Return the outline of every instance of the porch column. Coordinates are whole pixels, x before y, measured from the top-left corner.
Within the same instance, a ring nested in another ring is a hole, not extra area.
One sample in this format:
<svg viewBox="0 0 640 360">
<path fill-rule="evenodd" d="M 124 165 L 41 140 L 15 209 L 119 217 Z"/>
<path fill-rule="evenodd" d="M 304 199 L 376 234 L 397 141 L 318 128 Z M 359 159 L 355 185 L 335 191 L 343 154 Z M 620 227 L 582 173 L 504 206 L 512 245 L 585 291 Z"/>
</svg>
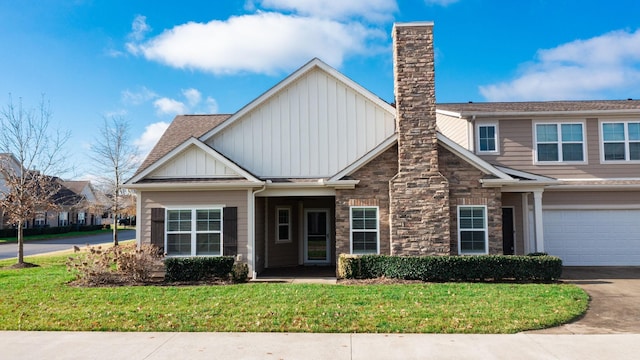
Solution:
<svg viewBox="0 0 640 360">
<path fill-rule="evenodd" d="M 544 252 L 544 242 L 543 229 L 542 206 L 542 196 L 543 190 L 533 190 L 534 202 L 534 208 L 535 230 L 535 234 L 536 252 Z"/>
</svg>

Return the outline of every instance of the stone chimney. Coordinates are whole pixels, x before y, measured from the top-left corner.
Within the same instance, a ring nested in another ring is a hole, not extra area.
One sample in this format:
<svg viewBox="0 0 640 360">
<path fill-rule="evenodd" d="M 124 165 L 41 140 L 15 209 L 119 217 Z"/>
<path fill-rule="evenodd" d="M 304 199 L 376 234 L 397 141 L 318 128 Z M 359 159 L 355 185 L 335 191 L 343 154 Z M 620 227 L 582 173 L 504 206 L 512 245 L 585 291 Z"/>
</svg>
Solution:
<svg viewBox="0 0 640 360">
<path fill-rule="evenodd" d="M 396 107 L 396 127 L 398 134 L 398 157 L 399 173 L 390 181 L 391 254 L 396 255 L 450 255 L 449 192 L 448 181 L 438 170 L 438 148 L 436 126 L 436 114 L 433 33 L 433 23 L 427 22 L 394 24 L 393 32 L 394 84 Z"/>
</svg>

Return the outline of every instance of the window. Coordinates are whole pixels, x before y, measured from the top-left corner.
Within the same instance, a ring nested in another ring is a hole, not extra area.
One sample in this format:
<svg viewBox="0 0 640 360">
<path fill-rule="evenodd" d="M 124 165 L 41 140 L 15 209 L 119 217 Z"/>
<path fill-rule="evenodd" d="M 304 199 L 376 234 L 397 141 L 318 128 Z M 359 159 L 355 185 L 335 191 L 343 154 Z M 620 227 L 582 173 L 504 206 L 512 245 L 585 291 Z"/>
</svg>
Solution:
<svg viewBox="0 0 640 360">
<path fill-rule="evenodd" d="M 166 220 L 166 244 L 167 254 L 171 256 L 218 256 L 222 254 L 222 209 L 171 209 L 167 210 Z"/>
<path fill-rule="evenodd" d="M 37 213 L 36 211 L 34 225 L 39 227 L 47 225 L 46 224 L 46 213 L 43 211 L 38 211 Z"/>
<path fill-rule="evenodd" d="M 378 207 L 352 207 L 350 211 L 351 223 L 351 254 L 379 254 L 379 230 Z"/>
<path fill-rule="evenodd" d="M 536 124 L 535 128 L 536 146 L 536 160 L 539 162 L 581 162 L 585 161 L 584 154 L 584 144 L 583 123 L 565 123 L 563 124 Z"/>
<path fill-rule="evenodd" d="M 291 216 L 291 209 L 287 207 L 277 207 L 276 210 L 276 243 L 287 243 L 291 242 L 291 226 L 290 222 Z"/>
<path fill-rule="evenodd" d="M 458 232 L 459 254 L 484 254 L 488 253 L 487 246 L 488 248 L 487 211 L 485 206 L 458 206 Z"/>
<path fill-rule="evenodd" d="M 59 226 L 67 226 L 69 225 L 68 218 L 68 212 L 60 212 L 58 217 L 59 219 Z"/>
<path fill-rule="evenodd" d="M 80 225 L 84 225 L 85 223 L 85 214 L 84 212 L 80 212 L 77 214 L 78 224 Z"/>
<path fill-rule="evenodd" d="M 610 123 L 602 123 L 603 157 L 604 161 L 636 161 L 640 160 L 640 122 L 620 122 Z"/>
<path fill-rule="evenodd" d="M 477 129 L 478 137 L 478 152 L 497 152 L 497 125 L 479 125 Z"/>
</svg>

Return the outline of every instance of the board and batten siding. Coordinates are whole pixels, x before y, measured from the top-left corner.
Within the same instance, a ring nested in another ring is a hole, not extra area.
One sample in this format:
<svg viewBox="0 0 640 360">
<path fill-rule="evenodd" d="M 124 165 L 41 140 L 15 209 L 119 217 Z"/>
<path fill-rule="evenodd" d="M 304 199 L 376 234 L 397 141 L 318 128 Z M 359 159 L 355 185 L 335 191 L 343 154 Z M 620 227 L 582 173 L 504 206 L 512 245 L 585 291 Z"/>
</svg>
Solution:
<svg viewBox="0 0 640 360">
<path fill-rule="evenodd" d="M 297 177 L 301 178 L 328 177 L 337 173 L 370 151 L 383 141 L 393 135 L 395 130 L 395 115 L 329 74 L 316 68 L 281 90 L 208 141 L 209 145 L 259 177 Z"/>
<path fill-rule="evenodd" d="M 148 176 L 148 178 L 190 178 L 194 177 L 201 178 L 214 178 L 218 177 L 229 178 L 238 178 L 242 177 L 222 163 L 196 146 L 192 146 L 186 149 Z"/>
<path fill-rule="evenodd" d="M 500 165 L 545 176 L 561 179 L 595 179 L 618 178 L 640 178 L 640 165 L 631 163 L 620 163 L 614 164 L 601 162 L 600 155 L 600 145 L 599 120 L 595 118 L 563 118 L 557 122 L 579 122 L 586 123 L 585 135 L 586 147 L 586 164 L 575 164 L 567 163 L 555 165 L 542 165 L 534 163 L 534 145 L 533 125 L 535 121 L 531 119 L 508 119 L 499 121 L 500 155 L 478 155 L 483 159 L 493 164 Z"/>
<path fill-rule="evenodd" d="M 248 216 L 247 218 L 248 200 L 247 191 L 238 190 L 240 191 L 139 191 L 137 200 L 141 202 L 141 207 L 142 213 L 138 216 L 140 235 L 140 242 L 148 245 L 151 241 L 152 208 L 182 207 L 187 208 L 211 206 L 237 207 L 237 249 L 246 261 L 248 254 Z"/>
</svg>

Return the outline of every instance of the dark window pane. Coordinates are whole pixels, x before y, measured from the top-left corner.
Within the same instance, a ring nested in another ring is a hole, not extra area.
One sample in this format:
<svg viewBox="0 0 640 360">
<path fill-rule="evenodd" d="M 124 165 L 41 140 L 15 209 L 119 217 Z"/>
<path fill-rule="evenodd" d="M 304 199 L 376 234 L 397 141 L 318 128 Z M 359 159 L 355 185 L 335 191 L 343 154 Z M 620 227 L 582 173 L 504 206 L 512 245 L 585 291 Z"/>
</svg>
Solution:
<svg viewBox="0 0 640 360">
<path fill-rule="evenodd" d="M 279 225 L 278 230 L 278 240 L 289 240 L 289 226 L 287 225 Z"/>
<path fill-rule="evenodd" d="M 583 161 L 583 149 L 582 144 L 564 144 L 562 145 L 563 153 L 563 160 L 566 161 Z"/>
<path fill-rule="evenodd" d="M 640 160 L 640 142 L 633 142 L 629 143 L 629 148 L 630 154 L 629 159 L 632 160 Z"/>
<path fill-rule="evenodd" d="M 461 231 L 460 235 L 461 237 L 460 241 L 461 251 L 464 252 L 486 252 L 485 247 L 485 231 Z"/>
<path fill-rule="evenodd" d="M 190 234 L 167 234 L 167 255 L 191 255 L 191 238 Z"/>
<path fill-rule="evenodd" d="M 205 233 L 203 234 L 197 234 L 196 239 L 196 255 L 215 255 L 213 256 L 221 255 L 221 248 L 220 233 Z"/>
<path fill-rule="evenodd" d="M 557 144 L 538 144 L 537 147 L 538 157 L 538 161 L 558 161 L 558 148 Z"/>
<path fill-rule="evenodd" d="M 604 143 L 604 154 L 605 160 L 625 160 L 625 147 L 624 143 Z"/>
</svg>

